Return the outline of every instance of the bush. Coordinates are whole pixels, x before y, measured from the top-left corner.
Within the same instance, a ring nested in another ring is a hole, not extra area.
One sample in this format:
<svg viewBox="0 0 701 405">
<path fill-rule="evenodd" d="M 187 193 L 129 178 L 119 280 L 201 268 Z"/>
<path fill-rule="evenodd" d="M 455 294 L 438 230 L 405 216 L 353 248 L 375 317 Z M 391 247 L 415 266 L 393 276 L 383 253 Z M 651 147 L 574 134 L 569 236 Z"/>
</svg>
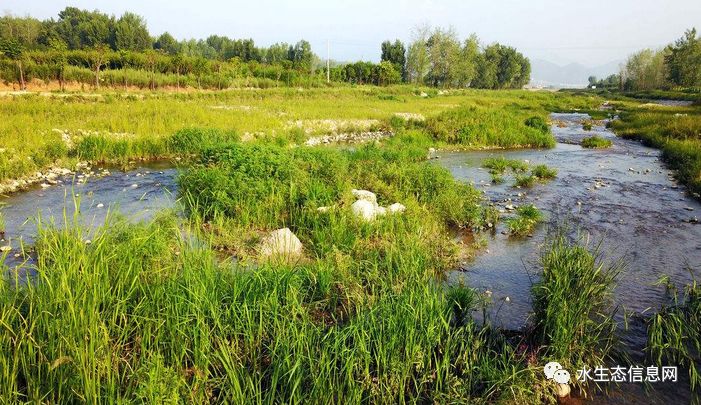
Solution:
<svg viewBox="0 0 701 405">
<path fill-rule="evenodd" d="M 550 128 L 546 120 L 539 116 L 532 116 L 524 121 L 524 124 L 529 127 L 536 129 L 544 133 L 549 133 Z"/>
<path fill-rule="evenodd" d="M 427 131 L 438 141 L 475 147 L 484 146 L 511 147 L 553 147 L 555 143 L 552 134 L 526 125 L 523 120 L 517 114 L 508 109 L 483 109 L 475 107 L 459 107 L 428 118 L 425 124 Z"/>
<path fill-rule="evenodd" d="M 236 142 L 240 139 L 234 130 L 224 130 L 212 128 L 187 128 L 178 131 L 172 135 L 167 141 L 167 146 L 169 151 L 176 154 L 195 153 L 201 152 L 213 147 L 232 142 Z"/>
<path fill-rule="evenodd" d="M 506 220 L 506 223 L 511 235 L 518 236 L 524 236 L 530 234 L 534 229 L 537 224 L 543 221 L 543 214 L 535 206 L 531 205 L 529 206 L 525 206 L 517 208 L 517 216 Z"/>
<path fill-rule="evenodd" d="M 532 175 L 536 177 L 541 180 L 550 180 L 556 178 L 558 172 L 556 168 L 551 168 L 544 164 L 534 166 L 531 170 Z"/>
<path fill-rule="evenodd" d="M 591 137 L 585 138 L 581 141 L 581 146 L 585 148 L 607 148 L 612 146 L 612 141 L 595 135 Z"/>
</svg>

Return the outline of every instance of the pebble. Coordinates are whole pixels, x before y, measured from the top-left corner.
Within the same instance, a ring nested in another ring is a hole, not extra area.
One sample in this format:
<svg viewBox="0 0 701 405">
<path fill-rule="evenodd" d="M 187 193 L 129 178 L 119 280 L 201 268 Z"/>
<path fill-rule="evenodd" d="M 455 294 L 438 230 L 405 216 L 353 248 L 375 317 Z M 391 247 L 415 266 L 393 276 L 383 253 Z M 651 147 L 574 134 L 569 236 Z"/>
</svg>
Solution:
<svg viewBox="0 0 701 405">
<path fill-rule="evenodd" d="M 104 204 L 100 203 L 95 207 L 99 208 L 103 208 L 104 206 Z"/>
<path fill-rule="evenodd" d="M 695 209 L 691 207 L 685 207 L 685 209 L 689 211 L 693 211 Z"/>
<path fill-rule="evenodd" d="M 11 246 L 7 245 L 3 245 L 5 246 L 0 246 L 0 252 L 8 252 L 12 249 Z"/>
<path fill-rule="evenodd" d="M 133 188 L 137 188 L 138 186 L 138 184 L 132 184 L 131 187 Z"/>
</svg>

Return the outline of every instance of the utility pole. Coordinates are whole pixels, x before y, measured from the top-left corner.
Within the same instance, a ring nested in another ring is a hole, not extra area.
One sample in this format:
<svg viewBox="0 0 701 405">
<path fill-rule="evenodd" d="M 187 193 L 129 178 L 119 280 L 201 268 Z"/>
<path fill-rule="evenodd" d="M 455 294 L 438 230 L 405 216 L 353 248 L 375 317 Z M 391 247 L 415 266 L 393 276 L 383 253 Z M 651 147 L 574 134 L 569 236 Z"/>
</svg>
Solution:
<svg viewBox="0 0 701 405">
<path fill-rule="evenodd" d="M 328 39 L 327 42 L 327 83 L 330 83 L 330 42 Z"/>
</svg>

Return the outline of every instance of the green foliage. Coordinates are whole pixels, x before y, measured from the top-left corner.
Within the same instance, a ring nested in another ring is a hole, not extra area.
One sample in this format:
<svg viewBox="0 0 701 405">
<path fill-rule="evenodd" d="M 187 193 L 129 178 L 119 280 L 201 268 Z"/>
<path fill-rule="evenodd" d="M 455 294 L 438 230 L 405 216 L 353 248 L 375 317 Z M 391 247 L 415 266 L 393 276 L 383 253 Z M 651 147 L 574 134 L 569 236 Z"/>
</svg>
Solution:
<svg viewBox="0 0 701 405">
<path fill-rule="evenodd" d="M 545 119 L 539 116 L 532 116 L 525 120 L 524 123 L 526 126 L 537 129 L 544 133 L 548 133 L 551 129 Z"/>
<path fill-rule="evenodd" d="M 619 271 L 619 265 L 608 265 L 602 262 L 597 251 L 590 252 L 585 245 L 570 242 L 564 235 L 558 234 L 544 252 L 541 259 L 543 270 L 542 278 L 532 288 L 534 316 L 534 340 L 544 351 L 543 357 L 549 361 L 556 361 L 562 364 L 565 369 L 577 369 L 594 364 L 607 364 L 612 361 L 617 341 L 612 296 L 615 280 Z"/>
<path fill-rule="evenodd" d="M 239 141 L 239 136 L 232 130 L 227 131 L 211 128 L 186 128 L 176 132 L 166 141 L 168 150 L 173 153 L 178 154 L 196 153 L 204 151 L 215 146 Z"/>
<path fill-rule="evenodd" d="M 582 139 L 581 146 L 585 148 L 608 148 L 612 146 L 612 141 L 608 139 L 595 135 L 593 136 Z"/>
<path fill-rule="evenodd" d="M 582 123 L 582 127 L 584 131 L 590 131 L 593 129 L 593 125 L 591 121 L 585 121 Z"/>
<path fill-rule="evenodd" d="M 554 168 L 551 168 L 544 164 L 534 166 L 531 170 L 532 175 L 536 177 L 541 180 L 551 180 L 557 177 L 558 170 Z"/>
<path fill-rule="evenodd" d="M 544 217 L 538 208 L 532 205 L 518 207 L 516 217 L 509 218 L 506 220 L 506 224 L 509 229 L 511 235 L 516 236 L 525 236 L 531 234 L 538 224 L 543 221 Z"/>
<path fill-rule="evenodd" d="M 695 28 L 686 31 L 684 36 L 676 41 L 674 45 L 670 45 L 667 49 L 668 53 L 665 58 L 665 62 L 667 67 L 669 80 L 676 85 L 687 87 L 696 87 L 701 86 L 701 38 L 697 37 L 697 32 Z"/>
<path fill-rule="evenodd" d="M 445 112 L 433 117 L 429 117 L 426 121 L 426 127 L 428 131 L 436 140 L 452 144 L 457 144 L 475 147 L 484 146 L 513 147 L 552 147 L 555 143 L 551 134 L 525 125 L 523 120 L 516 113 L 473 107 L 460 107 Z"/>
<path fill-rule="evenodd" d="M 503 156 L 499 156 L 497 157 L 492 157 L 485 159 L 482 165 L 490 170 L 491 173 L 504 174 L 508 168 L 509 169 L 515 172 L 523 172 L 528 169 L 528 165 L 524 162 L 518 160 L 512 159 L 508 159 Z"/>
<path fill-rule="evenodd" d="M 673 364 L 688 368 L 692 391 L 696 391 L 701 385 L 701 375 L 699 371 L 701 363 L 701 288 L 695 281 L 690 285 L 686 286 L 684 296 L 680 301 L 678 293 L 668 288 L 667 292 L 672 294 L 674 304 L 670 306 L 665 306 L 656 314 L 649 318 L 647 327 L 648 341 L 646 352 L 655 364 Z"/>
<path fill-rule="evenodd" d="M 529 188 L 534 186 L 536 182 L 537 178 L 533 175 L 532 174 L 528 175 L 522 174 L 524 175 L 520 175 L 518 173 L 515 177 L 514 187 Z"/>
</svg>

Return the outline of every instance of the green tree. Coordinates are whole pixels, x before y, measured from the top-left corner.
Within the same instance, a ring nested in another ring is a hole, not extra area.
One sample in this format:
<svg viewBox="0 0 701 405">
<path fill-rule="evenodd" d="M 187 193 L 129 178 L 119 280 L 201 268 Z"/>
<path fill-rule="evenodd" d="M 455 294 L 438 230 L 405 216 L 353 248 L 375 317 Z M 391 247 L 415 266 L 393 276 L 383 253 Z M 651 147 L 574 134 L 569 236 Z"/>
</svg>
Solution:
<svg viewBox="0 0 701 405">
<path fill-rule="evenodd" d="M 406 66 L 407 70 L 407 80 L 415 84 L 423 84 L 425 79 L 429 72 L 429 68 L 430 62 L 427 44 L 430 33 L 430 26 L 423 26 L 414 28 L 413 39 L 408 49 Z"/>
<path fill-rule="evenodd" d="M 100 46 L 109 46 L 114 48 L 114 18 L 97 11 L 90 12 L 73 7 L 67 7 L 59 13 L 59 18 L 53 30 L 56 35 L 67 44 L 69 49 L 93 49 Z"/>
<path fill-rule="evenodd" d="M 50 38 L 49 46 L 53 53 L 53 63 L 54 69 L 56 73 L 56 77 L 59 82 L 60 90 L 63 91 L 65 90 L 65 68 L 68 62 L 67 53 L 67 46 L 62 40 L 55 38 Z"/>
<path fill-rule="evenodd" d="M 627 61 L 623 69 L 624 87 L 629 90 L 650 90 L 665 87 L 667 74 L 665 63 L 665 56 L 664 51 L 654 51 L 650 49 L 645 49 L 630 56 Z"/>
<path fill-rule="evenodd" d="M 666 66 L 668 73 L 668 79 L 673 83 L 680 86 L 691 87 L 701 86 L 701 38 L 697 38 L 697 30 L 694 28 L 686 31 L 684 36 L 668 47 L 668 53 L 665 59 Z"/>
<path fill-rule="evenodd" d="M 153 44 L 153 48 L 160 50 L 164 52 L 169 55 L 175 55 L 179 53 L 180 48 L 178 42 L 170 33 L 166 32 L 161 34 Z"/>
<path fill-rule="evenodd" d="M 430 84 L 437 87 L 451 87 L 455 85 L 458 74 L 458 67 L 460 58 L 461 49 L 457 34 L 453 28 L 445 30 L 436 27 L 428 39 L 427 45 L 430 64 L 427 78 Z"/>
<path fill-rule="evenodd" d="M 95 80 L 94 85 L 96 89 L 100 89 L 100 71 L 103 66 L 107 63 L 108 49 L 106 45 L 101 44 L 96 46 L 92 49 L 88 51 L 88 57 L 90 64 L 95 76 Z"/>
<path fill-rule="evenodd" d="M 24 77 L 23 60 L 24 52 L 24 48 L 20 41 L 15 38 L 8 39 L 3 39 L 0 43 L 0 52 L 5 56 L 11 60 L 14 61 L 18 69 L 19 77 L 20 90 L 26 90 L 26 85 Z"/>
<path fill-rule="evenodd" d="M 114 26 L 115 50 L 139 51 L 143 51 L 151 47 L 151 38 L 145 23 L 144 19 L 140 16 L 130 12 L 126 12 L 115 22 Z"/>
<path fill-rule="evenodd" d="M 400 73 L 402 77 L 405 77 L 406 67 L 406 49 L 403 43 L 398 39 L 393 43 L 389 41 L 384 41 L 381 45 L 381 61 L 386 61 L 391 63 L 396 71 Z"/>
<path fill-rule="evenodd" d="M 311 71 L 314 56 L 312 52 L 310 43 L 305 40 L 301 40 L 294 45 L 290 47 L 288 51 L 288 58 L 293 64 L 294 68 L 304 71 Z"/>
</svg>

